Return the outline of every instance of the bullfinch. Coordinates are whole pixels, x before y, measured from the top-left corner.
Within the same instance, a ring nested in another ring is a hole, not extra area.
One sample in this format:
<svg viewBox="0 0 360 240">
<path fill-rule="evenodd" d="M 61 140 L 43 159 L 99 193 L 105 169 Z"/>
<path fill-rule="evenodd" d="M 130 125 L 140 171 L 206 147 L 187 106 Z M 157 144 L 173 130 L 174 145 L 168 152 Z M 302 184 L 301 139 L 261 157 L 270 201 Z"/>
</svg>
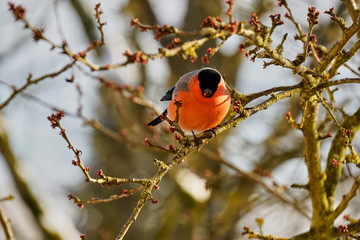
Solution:
<svg viewBox="0 0 360 240">
<path fill-rule="evenodd" d="M 170 102 L 167 108 L 163 113 L 148 124 L 148 126 L 154 126 L 160 123 L 164 120 L 164 116 L 168 116 L 171 121 L 175 121 L 177 114 L 176 112 L 179 104 L 178 117 L 178 125 L 186 134 L 197 133 L 207 130 L 209 130 L 218 125 L 224 118 L 228 112 L 230 107 L 231 101 L 230 95 L 222 75 L 216 70 L 212 68 L 203 68 L 184 74 L 180 78 L 174 87 L 167 91 L 160 101 L 170 101 Z"/>
</svg>

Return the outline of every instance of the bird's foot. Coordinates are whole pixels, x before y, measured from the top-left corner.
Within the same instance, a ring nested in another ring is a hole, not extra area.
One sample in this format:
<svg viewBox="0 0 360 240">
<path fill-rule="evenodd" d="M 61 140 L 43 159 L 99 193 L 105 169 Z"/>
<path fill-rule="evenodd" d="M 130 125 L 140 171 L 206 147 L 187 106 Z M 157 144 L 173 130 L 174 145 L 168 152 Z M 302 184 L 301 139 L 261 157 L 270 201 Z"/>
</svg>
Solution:
<svg viewBox="0 0 360 240">
<path fill-rule="evenodd" d="M 193 131 L 191 131 L 193 136 L 193 140 L 196 146 L 198 151 L 201 149 L 201 146 L 203 142 L 202 138 L 197 137 Z"/>
</svg>

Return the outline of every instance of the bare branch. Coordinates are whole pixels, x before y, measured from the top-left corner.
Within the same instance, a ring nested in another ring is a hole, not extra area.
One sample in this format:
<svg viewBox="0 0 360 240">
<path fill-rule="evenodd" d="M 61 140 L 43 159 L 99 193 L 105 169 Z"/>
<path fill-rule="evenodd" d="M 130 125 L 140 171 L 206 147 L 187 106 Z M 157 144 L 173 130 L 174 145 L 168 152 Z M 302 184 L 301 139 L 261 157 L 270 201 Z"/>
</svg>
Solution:
<svg viewBox="0 0 360 240">
<path fill-rule="evenodd" d="M 5 234 L 6 239 L 9 240 L 15 240 L 14 234 L 12 228 L 10 220 L 8 219 L 4 213 L 2 208 L 0 204 L 0 224 L 1 224 Z"/>
<path fill-rule="evenodd" d="M 53 78 L 63 73 L 73 66 L 75 63 L 75 61 L 74 61 L 69 64 L 66 65 L 59 70 L 55 72 L 48 74 L 46 74 L 40 77 L 33 79 L 31 74 L 28 76 L 26 84 L 25 84 L 19 88 L 13 87 L 13 92 L 4 102 L 0 104 L 0 110 L 1 110 L 9 104 L 12 99 L 16 97 L 19 93 L 21 93 L 31 85 L 36 84 L 39 82 L 49 78 Z"/>
<path fill-rule="evenodd" d="M 354 22 L 355 22 L 359 15 L 359 9 L 357 4 L 355 0 L 345 0 L 343 1 L 353 21 Z M 357 33 L 358 38 L 360 38 L 360 33 Z"/>
<path fill-rule="evenodd" d="M 357 179 L 354 179 L 354 182 L 351 188 L 348 193 L 344 195 L 341 201 L 334 211 L 331 215 L 331 219 L 334 221 L 347 207 L 349 203 L 357 194 L 360 188 L 360 180 L 359 178 L 355 178 Z"/>
<path fill-rule="evenodd" d="M 258 184 L 271 194 L 278 198 L 279 199 L 283 202 L 291 206 L 306 218 L 310 220 L 311 218 L 305 207 L 301 204 L 292 200 L 287 196 L 286 196 L 275 189 L 269 186 L 263 181 L 261 176 L 257 174 L 244 171 L 238 168 L 218 155 L 205 149 L 201 152 L 211 159 L 216 161 L 228 167 L 233 170 L 238 174 L 255 182 Z"/>
<path fill-rule="evenodd" d="M 345 31 L 344 31 L 340 38 L 338 40 L 331 48 L 326 54 L 318 65 L 315 69 L 315 70 L 318 74 L 322 74 L 329 66 L 334 59 L 342 51 L 349 41 L 360 29 L 360 18 L 359 18 Z"/>
</svg>

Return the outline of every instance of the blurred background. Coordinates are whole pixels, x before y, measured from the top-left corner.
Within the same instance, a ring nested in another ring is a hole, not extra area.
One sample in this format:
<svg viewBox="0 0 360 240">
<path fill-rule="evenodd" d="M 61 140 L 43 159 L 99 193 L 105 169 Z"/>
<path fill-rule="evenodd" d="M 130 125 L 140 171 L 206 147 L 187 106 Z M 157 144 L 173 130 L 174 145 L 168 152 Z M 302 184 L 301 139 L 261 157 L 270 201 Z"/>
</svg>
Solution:
<svg viewBox="0 0 360 240">
<path fill-rule="evenodd" d="M 54 78 L 50 78 L 28 88 L 23 94 L 16 97 L 0 113 L 1 154 L 0 159 L 0 198 L 12 194 L 16 199 L 0 203 L 11 223 L 17 239 L 78 239 L 82 232 L 90 239 L 114 239 L 131 213 L 140 194 L 108 203 L 86 205 L 82 210 L 66 198 L 71 193 L 85 200 L 94 197 L 105 198 L 136 186 L 130 185 L 108 188 L 85 182 L 85 178 L 79 168 L 72 166 L 73 153 L 68 151 L 65 141 L 50 126 L 47 116 L 54 112 L 54 107 L 64 110 L 68 113 L 61 122 L 76 149 L 81 149 L 83 163 L 90 168 L 93 177 L 101 167 L 108 176 L 141 178 L 152 176 L 156 171 L 152 159 L 169 160 L 171 155 L 148 148 L 143 143 L 145 137 L 158 146 L 176 145 L 166 123 L 152 130 L 145 125 L 155 116 L 150 110 L 137 105 L 103 86 L 89 75 L 105 77 L 122 85 L 145 87 L 145 97 L 163 109 L 167 106 L 158 101 L 183 73 L 207 66 L 214 67 L 224 74 L 229 85 L 244 93 L 258 92 L 272 87 L 298 83 L 300 79 L 292 75 L 291 71 L 273 66 L 264 69 L 262 60 L 250 61 L 237 48 L 243 39 L 233 35 L 207 65 L 200 60 L 208 47 L 215 47 L 220 41 L 211 41 L 198 51 L 199 59 L 192 63 L 179 57 L 149 61 L 146 65 L 134 64 L 111 71 L 92 73 L 82 64 Z M 311 205 L 305 190 L 289 188 L 292 183 L 306 184 L 307 178 L 303 155 L 302 135 L 291 128 L 284 116 L 290 110 L 295 119 L 300 119 L 299 96 L 280 102 L 246 120 L 237 127 L 218 136 L 200 152 L 191 154 L 184 163 L 171 170 L 154 194 L 160 203 L 146 205 L 124 239 L 242 239 L 242 227 L 246 225 L 258 231 L 257 217 L 265 220 L 261 231 L 280 237 L 287 237 L 306 231 L 309 227 L 309 219 L 255 182 L 228 168 L 219 162 L 219 158 L 246 172 L 264 175 L 263 182 L 293 202 L 304 205 L 304 211 L 311 215 Z M 199 30 L 202 20 L 209 16 L 226 16 L 227 4 L 222 0 L 142 0 L 120 1 L 101 1 L 102 18 L 107 24 L 104 28 L 106 45 L 87 57 L 99 65 L 118 63 L 126 60 L 123 54 L 126 50 L 153 53 L 171 42 L 172 37 L 165 37 L 159 42 L 155 40 L 152 32 L 141 32 L 129 25 L 131 19 L 138 18 L 143 24 L 158 25 L 170 24 L 187 31 Z M 23 23 L 14 21 L 6 0 L 0 0 L 0 104 L 12 93 L 11 85 L 18 86 L 25 84 L 29 73 L 36 77 L 57 71 L 71 61 L 57 50 L 51 51 L 49 44 L 43 41 L 36 43 L 31 39 L 31 32 L 23 27 Z M 94 16 L 94 6 L 99 1 L 61 0 L 13 0 L 26 8 L 26 17 L 35 26 L 44 27 L 46 36 L 59 45 L 65 38 L 73 52 L 83 51 L 88 44 L 99 37 Z M 318 42 L 328 47 L 337 40 L 339 30 L 323 12 L 334 5 L 336 13 L 350 23 L 351 19 L 341 1 L 289 1 L 289 5 L 295 17 L 307 33 L 306 15 L 308 6 L 315 6 L 320 12 L 319 25 L 314 29 Z M 283 16 L 286 11 L 274 0 L 235 0 L 234 19 L 249 21 L 254 11 L 264 24 L 271 23 L 269 15 L 279 13 Z M 284 46 L 284 56 L 293 59 L 302 49 L 302 44 L 293 38 L 296 32 L 291 22 L 283 17 L 285 24 L 277 28 L 274 34 L 274 46 L 278 44 L 284 33 L 289 34 Z M 360 106 L 359 86 L 341 86 L 335 94 L 337 106 L 350 115 Z M 82 116 L 99 122 L 116 134 L 126 134 L 128 140 L 112 138 L 92 128 L 76 113 L 82 105 Z M 338 198 L 352 185 L 345 168 L 344 177 L 339 188 Z M 360 218 L 359 209 L 355 207 L 360 201 L 357 197 L 350 207 L 352 218 Z M 354 77 L 350 70 L 340 69 L 339 78 Z M 324 164 L 331 139 L 322 143 Z M 356 69 L 360 64 L 360 56 L 355 56 L 349 65 Z M 352 143 L 359 153 L 359 137 Z M 335 133 L 336 128 L 331 126 L 326 130 Z M 360 173 L 355 169 L 351 169 L 354 176 Z M 0 239 L 6 239 L 1 230 Z M 74 82 L 67 82 L 73 75 Z M 307 65 L 315 64 L 308 60 Z"/>
</svg>

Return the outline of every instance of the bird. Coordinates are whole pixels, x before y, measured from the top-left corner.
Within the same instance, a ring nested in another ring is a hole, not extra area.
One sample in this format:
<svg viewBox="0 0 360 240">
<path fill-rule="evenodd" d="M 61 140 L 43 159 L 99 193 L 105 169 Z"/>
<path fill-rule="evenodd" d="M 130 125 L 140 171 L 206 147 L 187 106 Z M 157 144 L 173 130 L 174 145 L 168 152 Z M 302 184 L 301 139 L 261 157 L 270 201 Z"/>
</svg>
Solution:
<svg viewBox="0 0 360 240">
<path fill-rule="evenodd" d="M 213 129 L 215 127 L 225 118 L 230 108 L 231 102 L 231 98 L 223 77 L 217 69 L 207 67 L 192 71 L 181 76 L 175 86 L 168 90 L 164 96 L 159 101 L 170 101 L 168 106 L 163 113 L 147 124 L 149 126 L 155 126 L 162 122 L 166 115 L 172 122 L 178 117 L 178 123 L 178 124 L 185 134 L 197 134 L 204 131 Z M 177 115 L 177 108 L 178 110 L 178 116 Z"/>
</svg>

